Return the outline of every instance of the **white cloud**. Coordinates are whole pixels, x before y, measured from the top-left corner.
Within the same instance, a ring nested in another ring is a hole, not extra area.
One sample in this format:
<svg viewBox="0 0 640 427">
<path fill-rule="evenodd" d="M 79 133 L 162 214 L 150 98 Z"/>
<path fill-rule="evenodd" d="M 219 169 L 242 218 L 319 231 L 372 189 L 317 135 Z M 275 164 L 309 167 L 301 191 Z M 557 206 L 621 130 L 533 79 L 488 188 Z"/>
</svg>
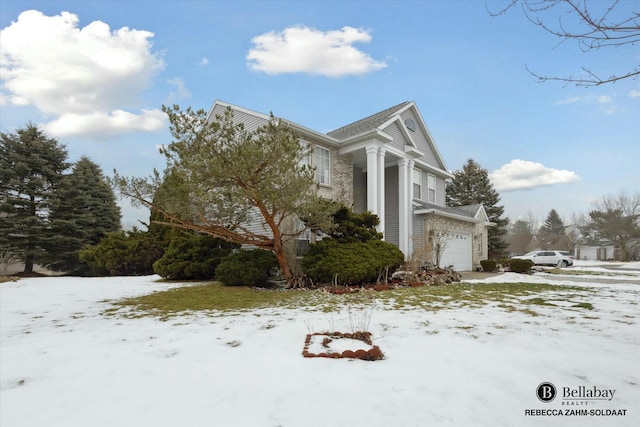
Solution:
<svg viewBox="0 0 640 427">
<path fill-rule="evenodd" d="M 98 116 L 108 118 L 107 123 L 113 126 L 112 131 L 149 130 L 149 124 L 158 122 L 149 118 L 150 113 L 155 117 L 159 112 L 144 111 L 138 114 L 127 113 L 121 109 L 137 104 L 141 92 L 148 87 L 153 75 L 164 67 L 164 61 L 151 51 L 153 33 L 125 27 L 112 31 L 106 23 L 95 21 L 82 28 L 78 27 L 78 16 L 67 11 L 55 16 L 47 16 L 35 9 L 20 13 L 18 20 L 0 31 L 0 70 L 2 75 L 4 96 L 14 105 L 35 105 L 42 113 L 59 117 L 46 127 L 63 131 L 67 134 L 89 134 L 104 133 L 105 123 L 95 129 L 85 126 Z"/>
<path fill-rule="evenodd" d="M 175 87 L 175 91 L 172 91 L 169 95 L 168 99 L 166 103 L 169 104 L 174 103 L 178 99 L 191 98 L 191 93 L 185 86 L 184 80 L 180 77 L 176 77 L 168 80 L 167 79 L 167 83 Z"/>
<path fill-rule="evenodd" d="M 547 167 L 540 163 L 517 159 L 514 159 L 509 163 L 490 173 L 489 177 L 497 191 L 508 191 L 532 189 L 536 187 L 568 183 L 580 180 L 580 178 L 575 172 L 567 170 L 561 170 Z"/>
<path fill-rule="evenodd" d="M 559 100 L 555 102 L 555 105 L 567 105 L 582 101 L 582 98 L 578 96 L 573 96 L 575 97 L 569 97 L 563 100 Z"/>
<path fill-rule="evenodd" d="M 603 104 L 608 104 L 612 102 L 613 102 L 613 98 L 611 96 L 607 95 L 603 95 L 598 97 L 598 103 Z"/>
<path fill-rule="evenodd" d="M 628 92 L 628 96 L 632 98 L 640 97 L 640 90 L 631 90 Z"/>
<path fill-rule="evenodd" d="M 167 116 L 160 110 L 155 109 L 153 110 L 144 110 L 139 114 L 135 114 L 122 110 L 116 110 L 109 112 L 97 112 L 84 114 L 68 113 L 63 114 L 56 119 L 46 124 L 44 128 L 48 133 L 58 136 L 70 136 L 93 135 L 97 138 L 103 138 L 119 134 L 135 131 L 153 131 L 162 128 L 166 126 Z"/>
<path fill-rule="evenodd" d="M 358 75 L 378 70 L 387 66 L 385 62 L 377 61 L 351 45 L 355 43 L 368 43 L 372 38 L 368 31 L 346 26 L 339 30 L 325 32 L 304 26 L 288 27 L 280 32 L 273 31 L 255 37 L 251 40 L 254 46 L 247 54 L 248 65 L 253 70 L 271 74 L 294 73 L 303 73 L 316 74 L 331 77 L 340 77 L 348 75 Z"/>
<path fill-rule="evenodd" d="M 199 65 L 203 66 L 208 64 L 209 62 L 209 60 L 205 57 L 204 57 L 199 61 L 198 65 Z"/>
<path fill-rule="evenodd" d="M 620 111 L 620 107 L 619 107 L 616 105 L 612 105 L 605 108 L 606 107 L 604 107 L 600 109 L 603 113 L 608 115 L 612 115 Z"/>
</svg>

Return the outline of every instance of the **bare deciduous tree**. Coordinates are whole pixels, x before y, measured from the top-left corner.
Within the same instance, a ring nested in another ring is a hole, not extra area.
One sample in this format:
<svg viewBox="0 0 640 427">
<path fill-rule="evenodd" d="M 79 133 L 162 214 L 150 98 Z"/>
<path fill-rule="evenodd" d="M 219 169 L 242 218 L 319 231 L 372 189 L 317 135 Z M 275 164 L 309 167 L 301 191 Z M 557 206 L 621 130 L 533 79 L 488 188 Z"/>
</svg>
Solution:
<svg viewBox="0 0 640 427">
<path fill-rule="evenodd" d="M 568 41 L 576 41 L 580 49 L 584 52 L 596 51 L 602 48 L 613 47 L 632 46 L 640 42 L 640 11 L 632 11 L 629 16 L 620 16 L 620 0 L 615 0 L 604 6 L 604 1 L 589 5 L 587 0 L 510 0 L 507 6 L 496 12 L 488 12 L 493 16 L 503 15 L 520 3 L 524 13 L 529 21 L 560 39 L 562 43 Z M 550 81 L 559 81 L 580 86 L 597 86 L 625 79 L 636 79 L 640 74 L 640 64 L 630 70 L 626 70 L 606 76 L 593 70 L 588 67 L 582 66 L 582 75 L 577 77 L 571 75 L 567 77 L 560 77 L 541 75 L 527 67 L 527 71 L 541 82 Z"/>
<path fill-rule="evenodd" d="M 1 252 L 0 253 L 0 265 L 2 269 L 3 274 L 7 274 L 9 266 L 15 263 L 19 262 L 19 260 L 12 251 L 3 251 Z"/>
<path fill-rule="evenodd" d="M 640 245 L 640 192 L 630 195 L 623 191 L 618 193 L 606 195 L 594 203 L 592 210 L 578 221 L 580 231 L 590 243 L 597 243 L 602 240 L 608 240 L 614 243 L 620 252 L 619 260 L 626 261 L 633 257 Z"/>
</svg>

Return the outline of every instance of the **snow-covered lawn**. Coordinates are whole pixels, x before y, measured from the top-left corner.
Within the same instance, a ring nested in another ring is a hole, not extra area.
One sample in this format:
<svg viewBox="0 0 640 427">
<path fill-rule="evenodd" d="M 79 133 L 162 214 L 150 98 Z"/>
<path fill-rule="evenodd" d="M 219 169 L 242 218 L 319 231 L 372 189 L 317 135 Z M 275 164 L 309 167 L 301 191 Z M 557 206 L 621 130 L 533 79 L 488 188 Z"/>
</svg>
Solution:
<svg viewBox="0 0 640 427">
<path fill-rule="evenodd" d="M 559 300 L 553 305 L 532 305 L 532 313 L 512 311 L 497 303 L 458 306 L 440 310 L 393 310 L 381 303 L 369 312 L 373 343 L 381 348 L 386 360 L 372 362 L 349 359 L 303 358 L 302 353 L 306 334 L 334 329 L 351 332 L 353 307 L 331 314 L 317 310 L 273 308 L 241 313 L 179 315 L 165 322 L 153 317 L 129 318 L 104 314 L 112 305 L 110 301 L 185 285 L 156 282 L 157 277 L 81 279 L 60 277 L 29 279 L 0 284 L 0 426 L 428 426 L 437 425 L 470 426 L 563 425 L 582 426 L 640 426 L 640 264 L 629 264 L 633 277 L 614 284 L 598 283 L 598 276 L 586 277 L 593 282 L 576 282 L 546 274 L 528 276 L 506 273 L 483 281 L 501 283 L 520 281 L 557 284 L 559 293 L 569 285 L 587 288 L 576 292 L 576 301 L 592 304 L 593 310 Z M 616 390 L 613 400 L 561 400 L 564 386 L 576 391 L 581 387 Z M 528 416 L 524 411 L 538 409 L 604 411 L 626 409 L 625 416 Z M 543 403 L 535 396 L 538 384 L 549 381 L 557 387 L 558 395 L 553 402 Z M 580 269 L 599 268 L 588 265 L 576 265 Z"/>
</svg>

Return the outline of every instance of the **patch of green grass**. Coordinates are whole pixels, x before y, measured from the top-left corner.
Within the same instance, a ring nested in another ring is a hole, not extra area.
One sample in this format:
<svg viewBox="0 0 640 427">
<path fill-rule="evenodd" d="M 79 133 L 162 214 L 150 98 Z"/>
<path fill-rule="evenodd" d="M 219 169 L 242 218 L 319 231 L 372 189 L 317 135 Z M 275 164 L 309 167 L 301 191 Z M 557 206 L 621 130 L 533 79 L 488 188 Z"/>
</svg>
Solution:
<svg viewBox="0 0 640 427">
<path fill-rule="evenodd" d="M 187 313 L 202 313 L 213 315 L 224 313 L 228 315 L 234 313 L 273 307 L 302 309 L 310 311 L 335 312 L 347 306 L 360 307 L 368 307 L 374 304 L 381 309 L 405 311 L 419 309 L 433 312 L 445 309 L 480 308 L 490 305 L 510 312 L 517 311 L 537 317 L 539 313 L 530 309 L 529 305 L 553 306 L 548 300 L 566 300 L 575 297 L 576 293 L 590 293 L 592 289 L 575 286 L 558 286 L 547 284 L 508 283 L 492 284 L 467 284 L 461 283 L 444 286 L 431 286 L 411 288 L 404 287 L 382 292 L 369 291 L 343 295 L 334 295 L 321 290 L 309 291 L 274 291 L 260 290 L 244 287 L 229 287 L 213 281 L 213 283 L 189 285 L 114 302 L 114 306 L 104 311 L 105 315 L 122 315 L 128 317 L 156 316 L 165 320 L 171 317 Z M 587 308 L 588 303 L 578 303 L 575 307 Z"/>
<path fill-rule="evenodd" d="M 593 310 L 594 306 L 590 303 L 583 302 L 581 303 L 577 303 L 573 305 L 572 306 L 572 307 L 579 308 L 584 308 L 589 310 Z"/>
<path fill-rule="evenodd" d="M 543 298 L 539 297 L 536 297 L 525 301 L 527 302 L 527 303 L 536 305 L 553 306 L 557 306 L 547 301 Z"/>
<path fill-rule="evenodd" d="M 282 305 L 299 299 L 306 293 L 300 292 L 285 292 L 256 290 L 245 287 L 228 287 L 216 282 L 211 283 L 184 286 L 137 297 L 124 299 L 114 304 L 120 308 L 133 308 L 137 311 L 142 312 L 164 314 L 193 311 L 197 312 L 213 310 L 220 311 L 244 311 Z"/>
</svg>

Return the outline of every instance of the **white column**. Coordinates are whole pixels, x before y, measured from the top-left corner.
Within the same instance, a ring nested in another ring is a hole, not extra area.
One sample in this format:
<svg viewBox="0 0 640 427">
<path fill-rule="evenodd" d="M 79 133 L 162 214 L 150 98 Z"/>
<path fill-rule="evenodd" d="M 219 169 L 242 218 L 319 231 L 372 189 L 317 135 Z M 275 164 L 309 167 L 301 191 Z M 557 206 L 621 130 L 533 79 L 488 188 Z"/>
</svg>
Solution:
<svg viewBox="0 0 640 427">
<path fill-rule="evenodd" d="M 409 164 L 409 159 L 402 159 L 398 161 L 398 181 L 399 185 L 398 192 L 399 222 L 399 248 L 405 255 L 408 260 L 409 252 L 409 222 L 408 213 L 410 210 L 409 187 L 410 189 L 409 181 L 410 177 Z"/>
<path fill-rule="evenodd" d="M 408 260 L 412 255 L 413 251 L 413 242 L 411 238 L 413 235 L 413 170 L 415 166 L 415 160 L 409 160 L 407 173 L 409 178 L 407 180 L 408 184 L 406 193 L 407 195 L 407 220 L 408 234 L 409 238 L 407 244 L 407 251 L 405 254 Z"/>
<path fill-rule="evenodd" d="M 377 195 L 378 179 L 378 159 L 377 161 L 378 150 L 378 146 L 368 146 L 365 148 L 367 159 L 367 210 L 377 215 L 378 213 L 378 199 Z"/>
<path fill-rule="evenodd" d="M 386 148 L 380 147 L 377 155 L 378 165 L 378 184 L 377 188 L 378 192 L 377 196 L 378 202 L 378 216 L 380 220 L 380 224 L 378 228 L 378 232 L 384 233 L 385 229 L 385 160 Z"/>
</svg>

